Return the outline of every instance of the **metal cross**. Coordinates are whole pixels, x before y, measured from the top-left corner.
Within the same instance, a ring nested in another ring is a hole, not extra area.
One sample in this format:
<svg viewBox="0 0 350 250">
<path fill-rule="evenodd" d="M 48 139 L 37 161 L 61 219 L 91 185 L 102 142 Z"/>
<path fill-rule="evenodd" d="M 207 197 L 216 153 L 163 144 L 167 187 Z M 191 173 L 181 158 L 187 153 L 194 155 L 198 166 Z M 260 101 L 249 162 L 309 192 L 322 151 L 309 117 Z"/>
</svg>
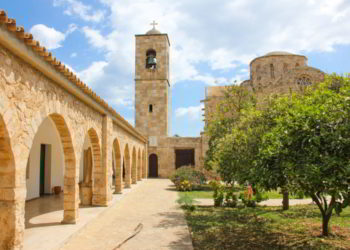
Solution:
<svg viewBox="0 0 350 250">
<path fill-rule="evenodd" d="M 159 24 L 157 23 L 153 20 L 153 22 L 149 25 L 153 25 L 153 29 L 155 29 L 155 26 Z"/>
</svg>

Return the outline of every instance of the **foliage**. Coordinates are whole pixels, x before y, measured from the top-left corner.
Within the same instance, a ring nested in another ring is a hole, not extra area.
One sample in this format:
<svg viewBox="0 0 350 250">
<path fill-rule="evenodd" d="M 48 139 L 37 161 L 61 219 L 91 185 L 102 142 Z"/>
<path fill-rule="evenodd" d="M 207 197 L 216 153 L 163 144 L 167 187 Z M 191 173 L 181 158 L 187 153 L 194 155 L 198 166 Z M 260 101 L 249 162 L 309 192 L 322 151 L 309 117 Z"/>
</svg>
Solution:
<svg viewBox="0 0 350 250">
<path fill-rule="evenodd" d="M 209 148 L 206 154 L 205 161 L 205 167 L 209 170 L 217 170 L 218 164 L 216 164 L 215 157 L 216 148 L 221 139 L 226 135 L 229 134 L 234 127 L 235 122 L 239 120 L 242 112 L 244 109 L 248 109 L 254 106 L 256 102 L 253 94 L 246 89 L 240 86 L 233 85 L 231 86 L 227 86 L 224 92 L 223 91 L 224 96 L 222 102 L 217 105 L 217 112 L 215 112 L 208 118 L 210 121 L 208 125 L 205 129 L 206 134 L 209 136 Z M 230 164 L 227 160 L 225 163 Z M 225 181 L 228 181 L 226 177 Z"/>
<path fill-rule="evenodd" d="M 195 202 L 193 198 L 187 194 L 186 194 L 182 196 L 180 196 L 180 197 L 177 201 L 177 203 L 181 205 L 182 207 L 183 208 L 187 210 L 193 211 L 195 210 L 195 206 L 194 204 Z"/>
<path fill-rule="evenodd" d="M 229 186 L 227 187 L 219 182 L 215 181 L 211 181 L 210 184 L 214 192 L 213 194 L 214 206 L 216 207 L 225 206 L 232 207 L 236 207 L 238 199 L 235 193 L 235 190 L 233 186 Z"/>
<path fill-rule="evenodd" d="M 339 208 L 347 205 L 349 201 L 350 186 L 350 82 L 348 78 L 332 76 L 327 78 L 324 83 L 313 89 L 307 89 L 303 95 L 294 94 L 288 97 L 276 99 L 269 108 L 268 113 L 273 114 L 275 123 L 271 130 L 263 135 L 255 167 L 259 176 L 266 180 L 264 177 L 270 176 L 276 165 L 286 178 L 288 186 L 295 191 L 302 191 L 309 195 L 320 209 L 323 220 L 323 235 L 328 235 L 328 224 L 334 208 Z M 326 196 L 332 197 L 327 201 Z"/>
<path fill-rule="evenodd" d="M 271 96 L 264 106 L 257 109 L 252 98 L 239 87 L 231 89 L 225 96 L 223 101 L 218 107 L 218 111 L 211 121 L 206 131 L 209 136 L 209 153 L 206 159 L 206 167 L 216 170 L 225 182 L 230 183 L 236 182 L 253 184 L 254 186 L 267 191 L 281 189 L 284 194 L 284 201 L 288 201 L 288 192 L 303 194 L 310 196 L 320 209 L 323 221 L 323 235 L 328 235 L 328 223 L 335 208 L 338 214 L 348 205 L 350 197 L 350 78 L 333 75 L 325 78 L 325 82 L 302 90 L 297 93 L 290 93 L 284 96 Z M 245 199 L 247 202 L 252 199 Z M 328 201 L 326 197 L 331 197 Z"/>
<path fill-rule="evenodd" d="M 171 180 L 175 185 L 178 191 L 189 191 L 197 188 L 206 182 L 206 178 L 204 174 L 197 170 L 192 166 L 185 166 L 178 168 L 175 172 L 170 178 Z"/>
<path fill-rule="evenodd" d="M 186 180 L 182 181 L 181 181 L 177 187 L 178 190 L 181 191 L 192 191 L 192 185 L 190 181 Z"/>
</svg>

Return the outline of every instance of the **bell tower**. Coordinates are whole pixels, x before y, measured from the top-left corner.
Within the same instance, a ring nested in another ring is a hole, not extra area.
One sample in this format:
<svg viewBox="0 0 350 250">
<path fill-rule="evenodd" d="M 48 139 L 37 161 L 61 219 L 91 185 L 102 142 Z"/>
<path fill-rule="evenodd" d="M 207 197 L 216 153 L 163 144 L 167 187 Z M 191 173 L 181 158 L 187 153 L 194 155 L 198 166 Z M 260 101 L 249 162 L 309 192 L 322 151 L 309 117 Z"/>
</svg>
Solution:
<svg viewBox="0 0 350 250">
<path fill-rule="evenodd" d="M 157 144 L 158 137 L 167 137 L 169 132 L 170 117 L 169 113 L 171 100 L 169 76 L 169 49 L 170 45 L 167 33 L 163 34 L 155 29 L 156 22 L 152 22 L 153 28 L 145 34 L 135 35 L 136 48 L 135 55 L 135 127 L 143 134 L 149 138 L 151 144 Z"/>
</svg>

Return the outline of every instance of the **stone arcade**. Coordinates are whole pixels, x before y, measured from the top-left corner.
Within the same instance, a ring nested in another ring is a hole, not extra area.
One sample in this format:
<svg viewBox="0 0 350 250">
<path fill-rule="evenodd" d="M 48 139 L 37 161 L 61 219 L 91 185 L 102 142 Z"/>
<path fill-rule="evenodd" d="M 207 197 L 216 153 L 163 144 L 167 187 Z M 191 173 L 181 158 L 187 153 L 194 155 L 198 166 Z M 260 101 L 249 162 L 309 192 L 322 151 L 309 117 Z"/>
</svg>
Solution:
<svg viewBox="0 0 350 250">
<path fill-rule="evenodd" d="M 79 218 L 79 204 L 81 200 L 85 205 L 107 206 L 112 196 L 112 192 L 122 192 L 124 175 L 125 187 L 129 187 L 137 181 L 147 177 L 147 139 L 141 134 L 82 82 L 33 38 L 31 34 L 24 32 L 24 28 L 16 26 L 16 21 L 7 17 L 5 11 L 0 11 L 0 169 L 0 249 L 21 249 L 25 227 L 25 206 L 26 200 L 37 198 L 42 194 L 52 193 L 52 188 L 60 186 L 63 190 L 64 215 L 61 222 L 75 224 Z"/>
</svg>

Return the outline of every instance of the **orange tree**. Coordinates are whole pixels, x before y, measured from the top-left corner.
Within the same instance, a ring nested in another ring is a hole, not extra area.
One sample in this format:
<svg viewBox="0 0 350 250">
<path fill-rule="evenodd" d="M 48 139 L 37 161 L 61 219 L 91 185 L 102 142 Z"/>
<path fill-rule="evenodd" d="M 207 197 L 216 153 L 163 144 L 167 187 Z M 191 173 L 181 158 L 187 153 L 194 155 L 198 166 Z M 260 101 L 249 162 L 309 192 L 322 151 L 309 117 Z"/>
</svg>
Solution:
<svg viewBox="0 0 350 250">
<path fill-rule="evenodd" d="M 350 189 L 350 79 L 334 75 L 326 78 L 325 82 L 315 88 L 311 88 L 302 94 L 295 94 L 275 100 L 265 112 L 273 113 L 273 125 L 270 130 L 263 134 L 259 148 L 259 152 L 256 156 L 253 168 L 256 180 L 263 184 L 276 181 L 274 172 L 282 173 L 289 187 L 296 191 L 302 191 L 311 197 L 319 208 L 322 215 L 322 236 L 329 236 L 329 224 L 334 208 L 338 214 L 349 203 Z"/>
</svg>

